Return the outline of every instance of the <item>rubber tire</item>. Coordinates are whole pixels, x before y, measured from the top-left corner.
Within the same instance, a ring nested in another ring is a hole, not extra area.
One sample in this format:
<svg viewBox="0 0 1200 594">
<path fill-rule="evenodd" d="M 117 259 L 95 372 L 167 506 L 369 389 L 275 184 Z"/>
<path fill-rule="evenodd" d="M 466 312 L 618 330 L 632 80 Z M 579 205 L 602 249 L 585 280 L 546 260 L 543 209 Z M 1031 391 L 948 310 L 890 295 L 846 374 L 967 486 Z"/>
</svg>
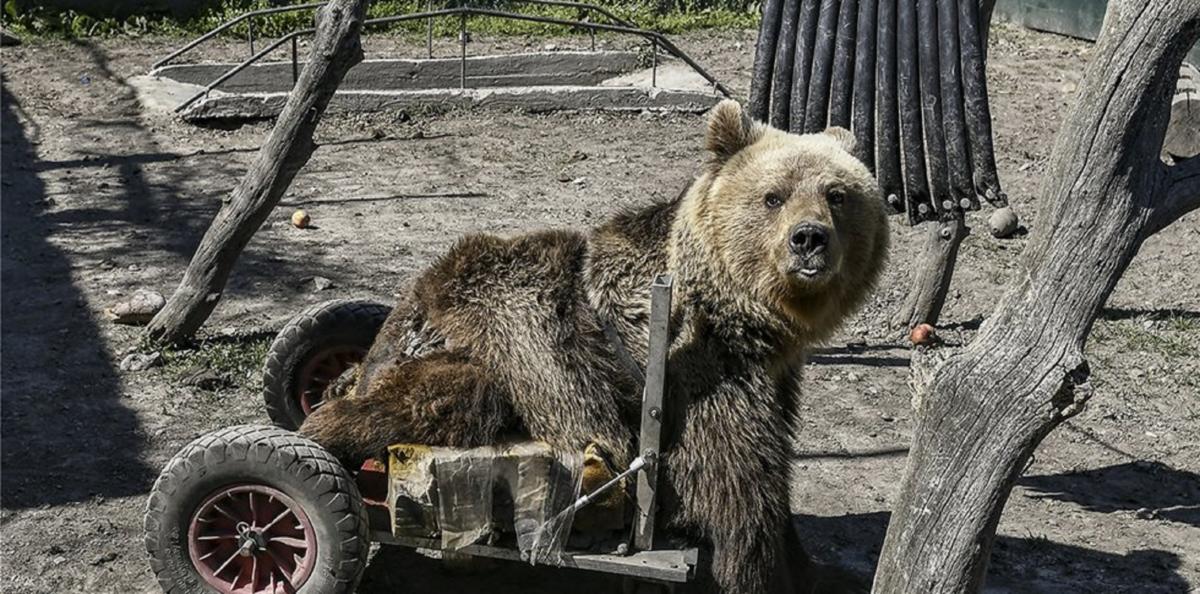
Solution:
<svg viewBox="0 0 1200 594">
<path fill-rule="evenodd" d="M 231 484 L 248 483 L 267 485 L 287 494 L 305 511 L 316 533 L 317 559 L 312 572 L 297 594 L 336 594 L 352 592 L 362 575 L 370 546 L 367 514 L 363 500 L 351 475 L 334 457 L 314 442 L 289 431 L 269 426 L 244 425 L 218 430 L 202 436 L 186 446 L 168 462 L 151 490 L 144 519 L 145 544 L 153 572 L 165 594 L 211 592 L 189 559 L 187 532 L 193 514 L 204 499 L 217 489 Z"/>
<path fill-rule="evenodd" d="M 391 310 L 389 306 L 366 300 L 334 300 L 312 306 L 298 314 L 283 327 L 269 348 L 263 369 L 264 399 L 268 416 L 274 424 L 285 429 L 296 430 L 307 417 L 295 395 L 298 374 L 311 356 L 332 346 L 356 346 L 368 350 Z"/>
</svg>

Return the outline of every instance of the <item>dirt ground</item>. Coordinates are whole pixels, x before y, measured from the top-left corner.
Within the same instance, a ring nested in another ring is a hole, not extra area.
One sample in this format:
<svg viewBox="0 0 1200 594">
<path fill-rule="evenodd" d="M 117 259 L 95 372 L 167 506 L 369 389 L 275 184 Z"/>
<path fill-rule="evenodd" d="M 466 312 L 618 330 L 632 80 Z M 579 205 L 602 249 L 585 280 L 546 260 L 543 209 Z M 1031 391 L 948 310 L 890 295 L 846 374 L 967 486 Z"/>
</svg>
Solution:
<svg viewBox="0 0 1200 594">
<path fill-rule="evenodd" d="M 199 348 L 166 356 L 166 365 L 141 373 L 122 372 L 117 364 L 139 345 L 139 329 L 110 324 L 102 310 L 143 286 L 170 294 L 216 208 L 246 170 L 269 127 L 264 122 L 233 129 L 200 129 L 141 109 L 126 78 L 143 73 L 178 40 L 30 44 L 3 50 L 2 153 L 3 296 L 1 590 L 12 593 L 157 591 L 142 548 L 141 523 L 145 495 L 162 464 L 184 444 L 204 432 L 230 424 L 267 421 L 259 393 L 258 364 L 273 329 L 306 304 L 337 297 L 390 299 L 406 279 L 465 231 L 512 233 L 541 227 L 589 227 L 621 208 L 671 196 L 687 182 L 701 160 L 702 119 L 696 115 L 467 113 L 346 115 L 327 118 L 318 130 L 319 149 L 267 224 L 250 243 Z M 1100 318 L 1088 347 L 1097 391 L 1086 411 L 1049 436 L 1015 488 L 1001 522 L 987 586 L 991 592 L 1196 592 L 1200 585 L 1200 214 L 1195 212 L 1146 242 Z M 874 299 L 829 345 L 811 356 L 797 448 L 793 511 L 805 543 L 818 558 L 868 579 L 873 570 L 902 472 L 913 423 L 907 384 L 910 353 L 887 323 L 903 297 L 923 231 L 895 223 L 889 271 Z M 1074 96 L 1088 44 L 1002 26 L 992 39 L 990 75 L 1002 180 L 1025 225 L 1037 226 L 1040 181 L 1057 127 Z M 373 556 L 362 592 L 599 592 L 612 585 L 593 575 L 510 565 L 481 577 L 446 575 L 433 561 L 386 549 Z M 950 344 L 967 342 L 1020 269 L 1025 238 L 995 240 L 986 231 L 985 214 L 973 217 L 943 321 Z M 678 43 L 744 97 L 752 54 L 753 32 L 683 35 Z M 417 50 L 412 41 L 372 39 L 367 54 Z M 221 377 L 215 390 L 189 385 L 185 378 L 207 368 Z M 286 223 L 294 207 L 310 211 L 315 227 L 300 231 Z M 540 47 L 548 40 L 510 39 L 471 46 Z M 208 55 L 243 56 L 245 48 L 223 44 Z M 313 276 L 331 278 L 334 287 L 315 291 Z"/>
</svg>

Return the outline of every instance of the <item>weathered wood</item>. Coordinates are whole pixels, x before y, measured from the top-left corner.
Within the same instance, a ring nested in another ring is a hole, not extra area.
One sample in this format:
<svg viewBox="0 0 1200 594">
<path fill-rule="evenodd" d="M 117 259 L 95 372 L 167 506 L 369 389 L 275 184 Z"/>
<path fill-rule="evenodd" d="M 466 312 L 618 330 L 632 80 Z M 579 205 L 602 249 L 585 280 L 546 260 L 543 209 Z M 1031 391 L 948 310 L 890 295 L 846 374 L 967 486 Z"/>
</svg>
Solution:
<svg viewBox="0 0 1200 594">
<path fill-rule="evenodd" d="M 851 129 L 852 94 L 853 90 L 858 8 L 858 0 L 842 0 L 839 15 L 831 81 L 829 105 L 829 125 Z"/>
<path fill-rule="evenodd" d="M 775 61 L 771 95 L 770 116 L 769 121 L 772 126 L 782 129 L 789 129 L 790 103 L 795 101 L 793 83 L 796 36 L 801 0 L 787 0 L 784 6 Z"/>
<path fill-rule="evenodd" d="M 874 592 L 968 593 L 980 591 L 1001 511 L 1015 481 L 1038 443 L 1062 421 L 1078 413 L 1092 393 L 1084 347 L 1094 321 L 1145 238 L 1200 206 L 1200 160 L 1168 167 L 1159 160 L 1176 73 L 1187 49 L 1200 37 L 1200 4 L 1192 0 L 1113 0 L 1073 108 L 1060 129 L 1040 195 L 1045 202 L 1023 261 L 1024 269 L 971 344 L 936 363 L 918 355 L 915 401 L 917 422 L 904 477 L 875 576 Z"/>
<path fill-rule="evenodd" d="M 807 133 L 820 132 L 827 127 L 828 109 L 835 41 L 836 42 L 840 0 L 821 0 L 815 37 L 811 70 L 803 130 Z"/>
<path fill-rule="evenodd" d="M 794 50 L 792 85 L 792 97 L 789 113 L 790 131 L 803 132 L 808 89 L 812 66 L 815 40 L 821 0 L 794 0 L 801 4 Z"/>
<path fill-rule="evenodd" d="M 758 121 L 767 121 L 770 101 L 773 73 L 779 35 L 781 16 L 785 0 L 767 0 L 762 6 L 762 18 L 757 38 L 749 99 L 748 103 L 751 117 Z"/>
<path fill-rule="evenodd" d="M 855 153 L 873 172 L 875 168 L 874 148 L 875 132 L 874 117 L 875 111 L 876 55 L 875 51 L 877 8 L 876 0 L 859 0 L 857 26 L 858 35 L 855 52 L 854 83 L 852 114 L 852 128 L 855 138 Z"/>
<path fill-rule="evenodd" d="M 248 172 L 221 207 L 197 248 L 180 284 L 165 306 L 148 325 L 147 332 L 152 339 L 173 343 L 189 339 L 217 306 L 238 256 L 286 191 L 292 180 L 314 151 L 313 133 L 320 118 L 346 72 L 362 59 L 360 35 L 367 0 L 333 0 L 320 10 L 311 55 L 279 118 Z"/>
<path fill-rule="evenodd" d="M 920 265 L 912 280 L 910 289 L 901 308 L 893 315 L 892 326 L 907 331 L 920 324 L 937 325 L 947 296 L 955 268 L 958 252 L 962 242 L 969 233 L 962 216 L 954 216 L 939 222 L 927 224 L 926 237 L 919 258 Z"/>
</svg>

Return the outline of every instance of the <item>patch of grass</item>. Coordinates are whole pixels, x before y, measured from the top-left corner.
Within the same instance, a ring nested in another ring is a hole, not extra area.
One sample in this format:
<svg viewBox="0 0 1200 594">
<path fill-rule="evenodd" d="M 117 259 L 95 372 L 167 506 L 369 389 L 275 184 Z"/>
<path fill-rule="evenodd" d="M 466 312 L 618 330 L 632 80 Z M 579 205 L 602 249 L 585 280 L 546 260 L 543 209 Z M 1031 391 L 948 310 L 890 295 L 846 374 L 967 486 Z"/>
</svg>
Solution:
<svg viewBox="0 0 1200 594">
<path fill-rule="evenodd" d="M 168 376 L 181 381 L 199 370 L 211 371 L 225 380 L 238 383 L 256 375 L 260 370 L 273 337 L 270 333 L 259 333 L 245 336 L 215 337 L 201 339 L 188 348 L 162 350 L 164 370 Z"/>
<path fill-rule="evenodd" d="M 1108 322 L 1099 321 L 1093 331 L 1093 340 L 1100 344 L 1110 344 L 1123 351 L 1134 351 L 1159 354 L 1168 357 L 1180 357 L 1195 356 L 1195 336 L 1189 339 L 1189 335 L 1196 333 L 1200 328 L 1200 322 L 1192 318 L 1184 316 L 1169 316 L 1158 322 L 1153 322 L 1149 316 Z"/>
<path fill-rule="evenodd" d="M 46 7 L 30 0 L 5 0 L 3 14 L 3 27 L 22 35 L 45 38 L 135 37 L 144 35 L 197 36 L 248 11 L 288 4 L 303 4 L 304 0 L 220 0 L 188 17 L 177 17 L 161 13 L 136 14 L 120 18 Z M 740 0 L 696 0 L 673 3 L 663 11 L 658 2 L 635 0 L 602 4 L 612 13 L 643 28 L 666 33 L 677 33 L 700 29 L 739 29 L 756 27 L 759 17 L 758 4 L 747 4 Z M 549 36 L 573 32 L 564 26 L 487 17 L 472 17 L 467 24 L 470 31 L 480 34 Z M 312 27 L 312 10 L 258 16 L 253 19 L 254 35 L 264 37 L 277 37 L 293 30 Z M 575 8 L 532 5 L 509 0 L 464 0 L 470 5 L 564 19 L 582 20 L 587 13 Z M 421 0 L 377 0 L 369 3 L 368 18 L 374 18 L 424 11 L 431 5 Z M 426 25 L 422 20 L 374 27 L 371 31 L 424 33 Z M 458 18 L 435 19 L 434 34 L 440 37 L 457 36 L 459 28 Z M 250 27 L 247 21 L 229 28 L 225 36 L 245 39 Z M 434 10 L 459 5 L 455 0 L 438 0 L 432 3 Z M 601 14 L 591 17 L 597 23 L 608 22 Z"/>
</svg>

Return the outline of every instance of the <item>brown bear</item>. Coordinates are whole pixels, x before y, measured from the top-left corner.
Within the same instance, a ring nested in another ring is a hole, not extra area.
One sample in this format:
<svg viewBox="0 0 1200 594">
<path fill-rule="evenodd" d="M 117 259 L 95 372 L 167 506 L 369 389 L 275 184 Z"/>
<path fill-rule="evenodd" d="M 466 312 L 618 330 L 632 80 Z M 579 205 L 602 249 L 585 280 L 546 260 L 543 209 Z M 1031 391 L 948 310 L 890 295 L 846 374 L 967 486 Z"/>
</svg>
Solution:
<svg viewBox="0 0 1200 594">
<path fill-rule="evenodd" d="M 406 300 L 391 314 L 362 366 L 351 394 L 318 410 L 299 429 L 350 465 L 400 441 L 471 448 L 520 435 L 578 451 L 593 442 L 603 447 L 621 468 L 632 459 L 640 408 L 640 380 L 619 349 L 644 366 L 648 346 L 649 285 L 656 273 L 671 273 L 674 280 L 664 453 L 661 461 L 662 521 L 672 531 L 712 544 L 710 587 L 729 594 L 765 593 L 782 558 L 789 515 L 790 462 L 804 349 L 827 338 L 868 295 L 885 259 L 889 232 L 877 185 L 865 166 L 852 156 L 852 136 L 838 127 L 818 134 L 794 135 L 751 121 L 736 102 L 724 101 L 711 111 L 706 138 L 709 157 L 696 181 L 676 199 L 620 215 L 587 234 L 567 231 L 536 232 L 509 238 L 481 235 L 464 237 L 415 281 Z"/>
</svg>

